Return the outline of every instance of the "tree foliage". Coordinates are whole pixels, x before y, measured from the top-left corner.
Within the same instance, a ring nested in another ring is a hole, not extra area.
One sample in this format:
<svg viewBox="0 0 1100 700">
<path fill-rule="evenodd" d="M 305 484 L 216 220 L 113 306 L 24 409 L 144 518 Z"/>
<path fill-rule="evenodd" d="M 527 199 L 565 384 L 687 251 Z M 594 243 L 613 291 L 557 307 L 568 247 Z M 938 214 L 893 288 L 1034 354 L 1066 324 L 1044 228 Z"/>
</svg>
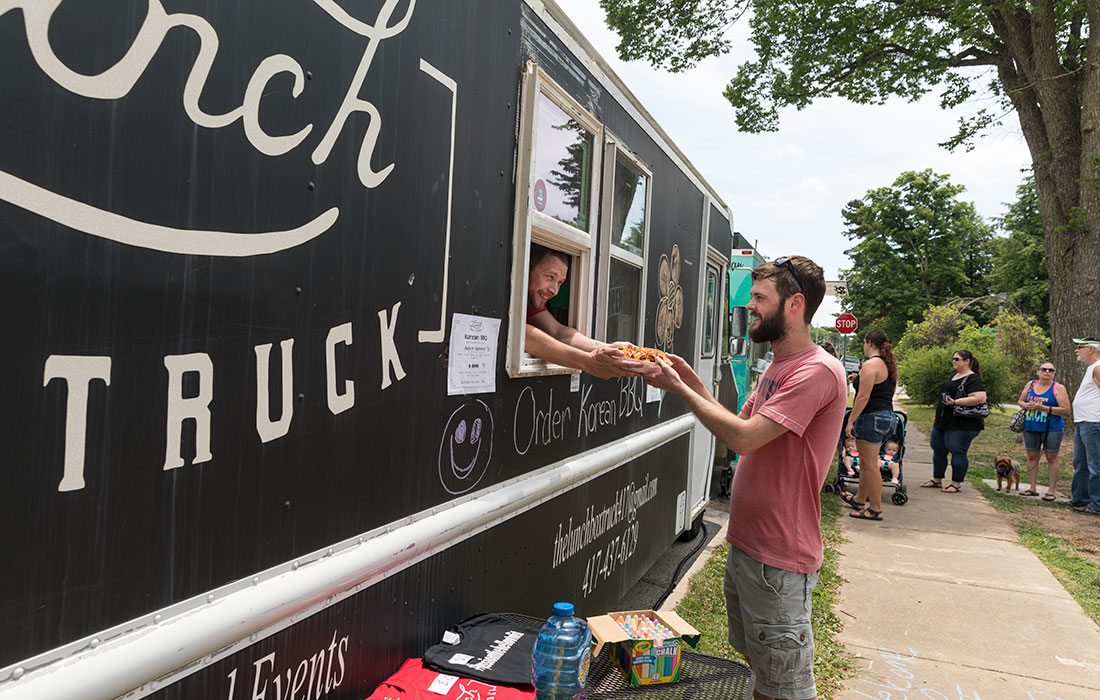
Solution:
<svg viewBox="0 0 1100 700">
<path fill-rule="evenodd" d="M 982 378 L 987 388 L 987 399 L 991 406 L 1013 401 L 1019 389 L 1009 369 L 1007 358 L 991 343 L 974 342 L 982 337 L 964 332 L 964 336 L 950 346 L 932 347 L 915 349 L 899 361 L 899 382 L 905 385 L 908 396 L 915 402 L 931 406 L 939 400 L 942 383 L 954 374 L 950 359 L 954 351 L 961 349 L 970 350 L 979 361 Z"/>
<path fill-rule="evenodd" d="M 954 375 L 950 360 L 953 352 L 960 349 L 968 349 L 979 361 L 982 378 L 987 388 L 987 399 L 991 406 L 1014 401 L 1020 389 L 1008 368 L 1007 358 L 991 344 L 987 345 L 973 341 L 980 336 L 968 336 L 949 346 L 915 349 L 899 361 L 899 383 L 904 384 L 909 398 L 919 404 L 932 405 L 939 400 L 942 383 Z"/>
<path fill-rule="evenodd" d="M 1008 359 L 1008 366 L 1015 382 L 1020 388 L 1029 379 L 1033 377 L 1039 364 L 1049 358 L 1050 340 L 1038 324 L 1035 318 L 1014 312 L 1003 308 L 994 320 L 992 326 L 996 331 L 996 347 Z"/>
<path fill-rule="evenodd" d="M 994 239 L 992 268 L 989 278 L 993 291 L 1005 294 L 1006 300 L 1026 314 L 1035 317 L 1045 332 L 1049 333 L 1049 282 L 1045 261 L 1043 228 L 1034 178 L 1029 176 L 1017 189 L 1017 200 L 1010 205 L 1006 215 L 997 221 L 998 227 L 1007 235 Z"/>
<path fill-rule="evenodd" d="M 972 324 L 973 320 L 961 313 L 957 306 L 935 305 L 926 309 L 922 319 L 917 322 L 909 321 L 906 328 L 897 345 L 897 351 L 899 358 L 914 350 L 935 347 L 945 347 L 956 342 L 962 329 Z"/>
<path fill-rule="evenodd" d="M 677 72 L 690 68 L 701 58 L 725 53 L 731 46 L 724 33 L 731 22 L 747 7 L 747 3 L 732 4 L 726 0 L 680 0 L 649 2 L 638 2 L 634 0 L 601 0 L 601 5 L 607 14 L 608 25 L 616 29 L 621 37 L 617 50 L 624 60 L 644 59 Z"/>
<path fill-rule="evenodd" d="M 992 96 L 994 104 L 961 121 L 959 131 L 945 146 L 971 145 L 976 134 L 1015 111 L 1031 156 L 1043 225 L 1055 362 L 1067 366 L 1073 363 L 1072 334 L 1094 333 L 1100 321 L 1100 116 L 1100 3 L 1096 0 L 979 0 L 972 2 L 829 0 L 601 0 L 611 26 L 621 34 L 620 54 L 626 59 L 642 58 L 677 71 L 688 67 L 703 57 L 728 51 L 727 26 L 746 12 L 755 58 L 742 64 L 724 90 L 742 131 L 777 130 L 781 108 L 804 108 L 820 97 L 839 96 L 861 104 L 879 104 L 894 96 L 913 101 L 935 90 L 943 107 L 956 107 L 978 97 Z"/>
<path fill-rule="evenodd" d="M 993 232 L 982 221 L 971 203 L 960 201 L 958 197 L 965 188 L 950 183 L 947 176 L 926 171 L 901 173 L 892 186 L 871 190 L 861 199 L 850 202 L 842 213 L 847 227 L 845 235 L 855 243 L 848 253 L 853 266 L 844 273 L 849 289 L 843 305 L 860 319 L 864 328 L 883 328 L 891 339 L 899 339 L 908 323 L 920 320 L 926 308 L 955 298 L 980 296 L 988 291 L 986 276 L 990 267 L 989 244 Z"/>
<path fill-rule="evenodd" d="M 922 403 L 934 403 L 938 396 L 938 387 L 946 377 L 942 376 L 954 350 L 967 349 L 977 357 L 993 403 L 1011 402 L 1049 351 L 1049 339 L 1038 326 L 1034 319 L 1003 307 L 990 325 L 980 327 L 954 306 L 933 306 L 928 309 L 920 322 L 910 324 L 898 345 L 899 379 L 906 386 L 910 397 Z"/>
<path fill-rule="evenodd" d="M 644 59 L 674 72 L 688 69 L 704 58 L 729 52 L 730 43 L 725 33 L 731 24 L 746 14 L 756 58 L 741 65 L 724 93 L 736 110 L 737 124 L 747 132 L 777 130 L 781 107 L 805 108 L 817 98 L 839 96 L 860 104 L 880 104 L 897 95 L 914 101 L 937 89 L 943 107 L 956 107 L 979 95 L 994 94 L 999 100 L 998 108 L 987 109 L 960 124 L 960 131 L 950 145 L 966 144 L 974 134 L 995 123 L 1020 100 L 1044 86 L 1016 84 L 1041 70 L 1040 60 L 1061 69 L 1066 84 L 1077 78 L 1090 57 L 1089 28 L 1100 14 L 1087 0 L 1031 2 L 1008 0 L 950 3 L 911 0 L 904 2 L 863 2 L 859 0 L 601 0 L 609 25 L 620 34 L 619 54 L 626 60 Z"/>
</svg>

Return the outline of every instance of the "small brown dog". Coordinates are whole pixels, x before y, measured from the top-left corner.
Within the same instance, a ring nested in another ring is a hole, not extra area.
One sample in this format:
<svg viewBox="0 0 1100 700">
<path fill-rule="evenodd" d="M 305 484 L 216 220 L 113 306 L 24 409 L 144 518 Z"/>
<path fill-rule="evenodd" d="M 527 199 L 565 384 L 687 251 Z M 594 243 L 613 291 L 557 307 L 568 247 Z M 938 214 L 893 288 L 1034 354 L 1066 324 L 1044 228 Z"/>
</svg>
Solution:
<svg viewBox="0 0 1100 700">
<path fill-rule="evenodd" d="M 1005 456 L 997 456 L 994 462 L 997 478 L 997 491 L 1001 491 L 1002 481 L 1006 481 L 1005 493 L 1009 493 L 1014 482 L 1017 493 L 1019 488 L 1021 473 L 1021 468 L 1019 462 L 1015 459 Z"/>
</svg>

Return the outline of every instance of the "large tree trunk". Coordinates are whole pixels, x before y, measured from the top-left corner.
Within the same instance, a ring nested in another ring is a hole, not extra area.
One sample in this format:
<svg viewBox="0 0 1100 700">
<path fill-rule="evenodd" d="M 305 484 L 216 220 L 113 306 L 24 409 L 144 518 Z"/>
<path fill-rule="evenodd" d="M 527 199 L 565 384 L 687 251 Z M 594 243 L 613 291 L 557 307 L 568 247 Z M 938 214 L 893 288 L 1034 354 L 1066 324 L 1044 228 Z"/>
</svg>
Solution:
<svg viewBox="0 0 1100 700">
<path fill-rule="evenodd" d="M 1055 207 L 1044 202 L 1043 187 L 1039 188 L 1040 203 L 1044 221 L 1046 261 L 1050 284 L 1050 315 L 1053 361 L 1058 369 L 1058 377 L 1069 389 L 1071 398 L 1075 393 L 1083 375 L 1083 367 L 1076 360 L 1072 337 L 1100 335 L 1100 193 L 1085 180 L 1080 186 L 1080 199 L 1085 221 L 1078 227 L 1072 227 L 1071 222 L 1046 215 L 1047 210 Z M 1054 197 L 1054 193 L 1047 193 L 1046 198 Z"/>
<path fill-rule="evenodd" d="M 1074 214 L 1072 223 L 1081 222 L 1071 235 L 1045 234 L 1048 257 L 1047 265 L 1051 281 L 1051 318 L 1054 360 L 1058 363 L 1064 382 L 1074 395 L 1083 375 L 1083 367 L 1076 362 L 1072 338 L 1084 336 L 1100 337 L 1100 3 L 1094 1 L 1086 4 L 1089 24 L 1089 36 L 1084 65 L 1080 79 L 1081 150 L 1078 156 L 1078 178 L 1079 210 Z"/>
<path fill-rule="evenodd" d="M 1016 111 L 1032 157 L 1044 231 L 1044 244 L 1050 291 L 1050 318 L 1053 360 L 1072 397 L 1084 372 L 1075 357 L 1072 337 L 1100 335 L 1100 64 L 1100 2 L 1086 2 L 1090 31 L 1082 68 L 1068 71 L 1059 61 L 1053 4 L 1047 0 L 1035 0 L 1030 15 L 1018 7 L 1002 5 L 990 15 L 998 35 L 1004 39 L 1009 56 L 997 65 L 999 76 Z"/>
</svg>

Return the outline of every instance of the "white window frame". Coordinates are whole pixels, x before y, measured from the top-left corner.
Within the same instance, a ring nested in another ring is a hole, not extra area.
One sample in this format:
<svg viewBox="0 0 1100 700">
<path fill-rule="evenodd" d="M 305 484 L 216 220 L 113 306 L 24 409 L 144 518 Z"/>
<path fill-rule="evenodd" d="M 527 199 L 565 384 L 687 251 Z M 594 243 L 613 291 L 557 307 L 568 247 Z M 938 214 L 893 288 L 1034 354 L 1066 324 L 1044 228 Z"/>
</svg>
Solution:
<svg viewBox="0 0 1100 700">
<path fill-rule="evenodd" d="M 605 132 L 602 210 L 606 215 L 602 217 L 600 232 L 600 248 L 599 299 L 603 302 L 598 305 L 596 323 L 599 340 L 606 342 L 627 340 L 639 345 L 644 345 L 646 322 L 646 307 L 647 265 L 650 240 L 650 223 L 652 219 L 652 209 L 653 175 L 651 170 L 612 133 Z M 612 244 L 612 216 L 614 204 L 614 186 L 615 168 L 618 156 L 626 161 L 642 175 L 647 178 L 643 240 L 643 252 L 641 256 Z M 638 326 L 636 338 L 608 338 L 606 334 L 610 288 L 609 271 L 612 257 L 640 269 L 640 285 L 637 310 Z"/>
<path fill-rule="evenodd" d="M 506 353 L 506 368 L 511 378 L 578 373 L 578 370 L 545 361 L 527 354 L 524 347 L 530 246 L 536 244 L 571 255 L 573 262 L 570 269 L 570 299 L 569 318 L 581 333 L 592 337 L 593 280 L 595 275 L 594 243 L 600 217 L 601 181 L 604 133 L 604 126 L 533 62 L 527 62 L 522 81 L 516 164 L 516 187 L 508 345 Z M 543 94 L 593 135 L 592 171 L 590 175 L 590 207 L 587 230 L 582 230 L 537 211 L 533 205 L 532 171 L 537 144 L 538 98 Z"/>
</svg>

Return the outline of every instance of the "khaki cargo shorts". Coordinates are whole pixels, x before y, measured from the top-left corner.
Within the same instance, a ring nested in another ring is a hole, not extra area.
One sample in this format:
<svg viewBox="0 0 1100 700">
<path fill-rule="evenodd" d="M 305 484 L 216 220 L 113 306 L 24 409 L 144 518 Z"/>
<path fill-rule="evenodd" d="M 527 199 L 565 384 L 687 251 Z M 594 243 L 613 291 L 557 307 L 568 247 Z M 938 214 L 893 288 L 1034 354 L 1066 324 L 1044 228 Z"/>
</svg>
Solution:
<svg viewBox="0 0 1100 700">
<path fill-rule="evenodd" d="M 817 691 L 813 671 L 814 645 L 811 623 L 812 593 L 818 579 L 818 573 L 808 574 L 794 573 L 763 564 L 731 545 L 727 561 L 724 586 L 729 626 L 729 643 L 748 659 L 756 678 L 756 691 L 774 698 L 786 700 L 804 700 L 816 697 Z"/>
</svg>

